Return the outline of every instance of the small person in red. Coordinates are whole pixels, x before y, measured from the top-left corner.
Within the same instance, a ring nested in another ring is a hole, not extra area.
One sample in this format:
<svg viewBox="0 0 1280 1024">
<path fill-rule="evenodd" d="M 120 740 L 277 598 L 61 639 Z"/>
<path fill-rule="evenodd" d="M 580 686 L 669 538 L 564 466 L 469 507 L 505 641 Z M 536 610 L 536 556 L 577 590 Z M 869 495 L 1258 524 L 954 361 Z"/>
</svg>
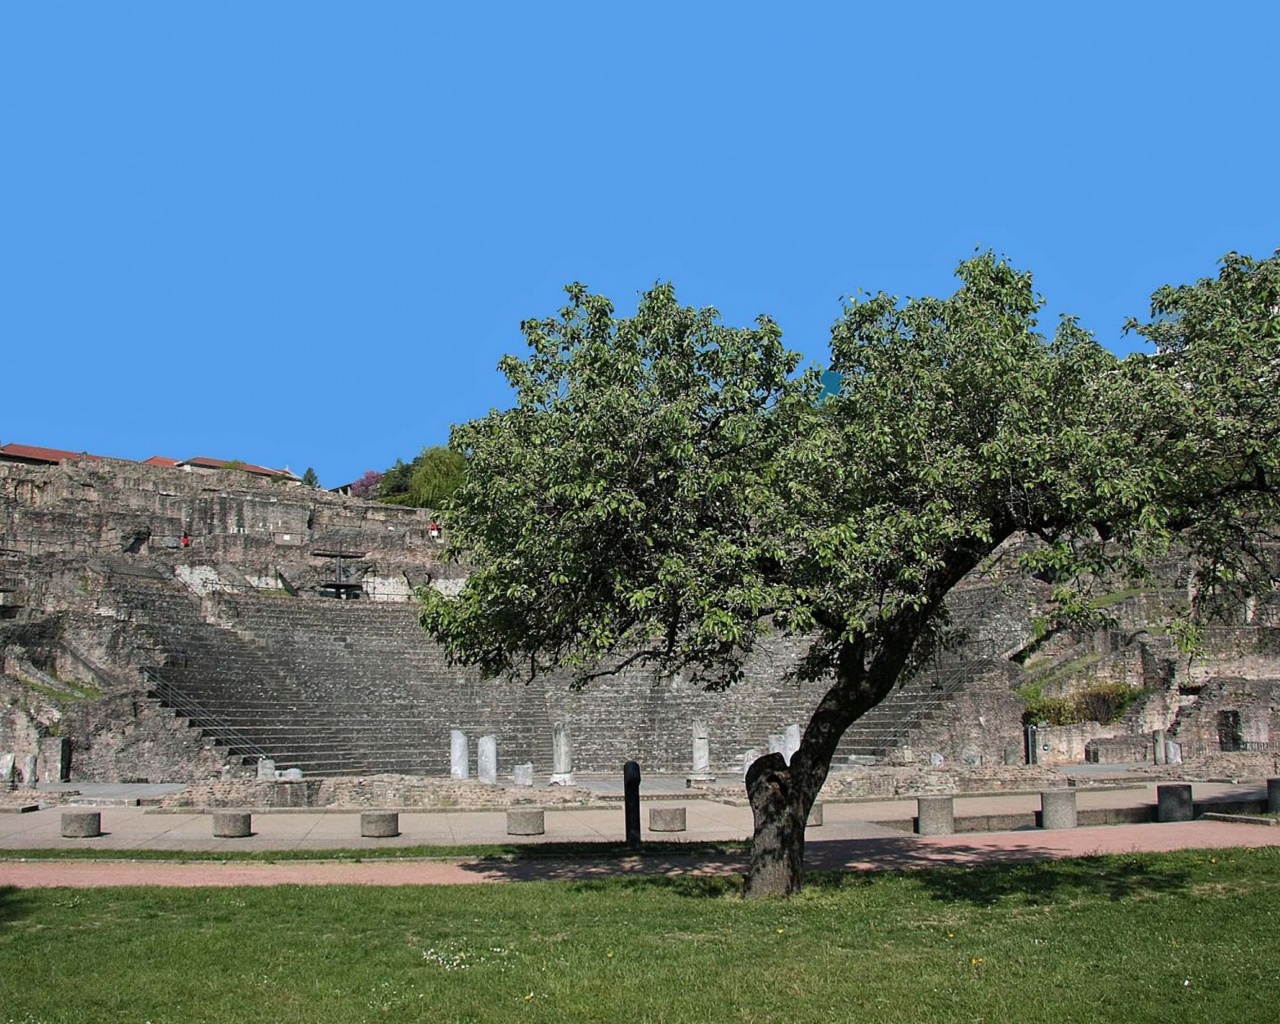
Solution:
<svg viewBox="0 0 1280 1024">
<path fill-rule="evenodd" d="M 433 521 L 429 525 L 429 535 L 434 539 L 438 539 L 440 536 L 440 526 L 437 522 Z"/>
<path fill-rule="evenodd" d="M 191 539 L 188 533 L 184 531 L 181 537 L 180 543 L 182 548 L 189 548 L 191 545 Z"/>
</svg>

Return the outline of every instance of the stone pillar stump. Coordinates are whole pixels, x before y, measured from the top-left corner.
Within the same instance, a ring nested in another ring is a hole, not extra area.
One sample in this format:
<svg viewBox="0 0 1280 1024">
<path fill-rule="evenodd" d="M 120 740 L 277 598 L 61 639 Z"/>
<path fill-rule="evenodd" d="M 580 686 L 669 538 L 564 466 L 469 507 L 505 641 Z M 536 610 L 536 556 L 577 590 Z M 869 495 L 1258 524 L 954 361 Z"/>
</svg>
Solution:
<svg viewBox="0 0 1280 1024">
<path fill-rule="evenodd" d="M 1075 828 L 1077 824 L 1077 792 L 1071 788 L 1045 791 L 1040 794 L 1041 800 L 1040 827 L 1044 829 L 1062 829 Z"/>
<path fill-rule="evenodd" d="M 395 837 L 399 835 L 398 812 L 362 812 L 360 816 L 361 836 L 368 838 L 380 838 Z"/>
<path fill-rule="evenodd" d="M 251 836 L 251 814 L 247 812 L 216 812 L 213 816 L 213 837 L 218 838 L 244 838 Z"/>
<path fill-rule="evenodd" d="M 540 835 L 545 834 L 545 813 L 543 809 L 527 808 L 512 808 L 507 811 L 507 834 L 515 836 Z"/>
<path fill-rule="evenodd" d="M 93 838 L 101 836 L 101 815 L 100 811 L 76 810 L 62 811 L 61 818 L 61 836 L 65 838 Z"/>
<path fill-rule="evenodd" d="M 1190 821 L 1194 818 L 1192 785 L 1188 784 L 1165 784 L 1157 786 L 1157 821 L 1162 823 Z"/>
<path fill-rule="evenodd" d="M 686 830 L 686 807 L 651 807 L 649 815 L 649 830 L 655 832 L 682 832 Z"/>
<path fill-rule="evenodd" d="M 938 836 L 954 834 L 954 804 L 953 797 L 948 795 L 922 796 L 917 799 L 916 834 L 923 836 Z"/>
<path fill-rule="evenodd" d="M 806 823 L 806 827 L 819 827 L 823 825 L 824 821 L 824 805 L 820 802 L 815 802 L 811 808 Z"/>
</svg>

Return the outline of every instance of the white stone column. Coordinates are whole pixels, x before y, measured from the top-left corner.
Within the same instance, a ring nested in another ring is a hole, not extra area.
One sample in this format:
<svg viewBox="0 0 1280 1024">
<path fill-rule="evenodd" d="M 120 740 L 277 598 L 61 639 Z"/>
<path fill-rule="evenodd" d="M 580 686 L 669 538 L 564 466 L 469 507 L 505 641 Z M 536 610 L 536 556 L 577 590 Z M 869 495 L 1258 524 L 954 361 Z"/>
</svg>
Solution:
<svg viewBox="0 0 1280 1024">
<path fill-rule="evenodd" d="M 477 776 L 481 782 L 493 784 L 497 783 L 497 744 L 495 735 L 487 735 L 481 737 L 478 742 L 477 765 Z"/>
<path fill-rule="evenodd" d="M 450 733 L 450 777 L 459 780 L 465 780 L 469 778 L 469 743 L 464 731 L 454 728 Z"/>
<path fill-rule="evenodd" d="M 562 722 L 555 725 L 553 736 L 553 771 L 549 781 L 551 785 L 573 785 L 573 762 L 571 741 L 567 725 Z"/>
</svg>

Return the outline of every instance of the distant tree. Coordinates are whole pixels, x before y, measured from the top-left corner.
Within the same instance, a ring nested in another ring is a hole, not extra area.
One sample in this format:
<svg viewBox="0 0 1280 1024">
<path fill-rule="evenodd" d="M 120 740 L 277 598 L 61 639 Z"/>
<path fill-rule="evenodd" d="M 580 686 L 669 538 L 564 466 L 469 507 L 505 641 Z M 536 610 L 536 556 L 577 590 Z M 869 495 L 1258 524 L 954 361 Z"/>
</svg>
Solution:
<svg viewBox="0 0 1280 1024">
<path fill-rule="evenodd" d="M 352 495 L 359 498 L 368 499 L 374 498 L 378 493 L 380 484 L 383 478 L 383 474 L 371 469 L 366 471 L 360 478 L 352 484 L 350 490 Z"/>
<path fill-rule="evenodd" d="M 382 473 L 376 496 L 380 500 L 385 502 L 403 504 L 407 503 L 410 491 L 413 468 L 412 464 L 406 464 L 398 458 L 394 465 Z"/>
<path fill-rule="evenodd" d="M 782 347 L 777 325 L 763 316 L 752 329 L 725 328 L 714 311 L 679 307 L 669 285 L 647 293 L 633 318 L 616 319 L 609 301 L 576 284 L 559 316 L 522 324 L 531 353 L 500 363 L 517 397 L 513 408 L 455 428 L 450 446 L 469 455 L 466 479 L 445 515 L 452 555 L 468 560 L 470 575 L 456 597 L 424 589 L 422 622 L 455 659 L 492 673 L 529 674 L 567 666 L 584 683 L 638 664 L 669 671 L 689 665 L 716 689 L 732 682 L 745 655 L 766 632 L 780 630 L 812 641 L 797 674 L 826 684 L 791 762 L 774 752 L 750 765 L 745 783 L 755 822 L 746 895 L 789 894 L 801 885 L 805 823 L 843 733 L 947 639 L 945 600 L 955 585 L 1019 532 L 1040 539 L 1024 569 L 1052 572 L 1062 615 L 1087 611 L 1087 582 L 1111 571 L 1137 574 L 1176 539 L 1194 552 L 1201 589 L 1273 587 L 1274 567 L 1255 539 L 1280 513 L 1280 255 L 1263 263 L 1229 255 L 1218 278 L 1155 293 L 1152 324 L 1132 326 L 1157 345 L 1157 354 L 1118 360 L 1066 317 L 1051 340 L 1038 333 L 1032 277 L 987 254 L 960 264 L 955 295 L 906 301 L 882 294 L 851 300 L 833 329 L 831 369 L 841 377 L 825 399 L 817 372 L 796 376 L 799 356 Z"/>
<path fill-rule="evenodd" d="M 312 467 L 308 467 L 301 478 L 304 485 L 313 488 L 319 488 L 319 480 L 315 471 Z"/>
<path fill-rule="evenodd" d="M 414 463 L 410 487 L 411 502 L 414 506 L 438 509 L 453 496 L 465 480 L 466 461 L 463 455 L 446 447 L 438 446 L 424 449 Z"/>
</svg>

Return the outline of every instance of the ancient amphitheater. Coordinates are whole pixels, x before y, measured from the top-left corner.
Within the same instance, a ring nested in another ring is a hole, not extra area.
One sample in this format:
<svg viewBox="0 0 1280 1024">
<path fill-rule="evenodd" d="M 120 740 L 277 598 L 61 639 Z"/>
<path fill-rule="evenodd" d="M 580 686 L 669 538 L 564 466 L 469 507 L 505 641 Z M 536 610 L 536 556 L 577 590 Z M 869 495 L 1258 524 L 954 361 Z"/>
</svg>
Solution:
<svg viewBox="0 0 1280 1024">
<path fill-rule="evenodd" d="M 496 737 L 500 775 L 528 762 L 543 779 L 552 770 L 552 729 L 567 729 L 579 772 L 613 772 L 633 757 L 650 773 L 688 773 L 691 722 L 706 724 L 714 773 L 740 779 L 744 754 L 808 715 L 821 688 L 784 681 L 796 644 L 778 640 L 750 659 L 745 679 L 726 693 L 708 693 L 681 678 L 635 673 L 578 692 L 567 676 L 520 681 L 487 680 L 449 663 L 417 626 L 414 588 L 458 586 L 463 570 L 443 562 L 429 514 L 248 476 L 233 470 L 209 473 L 105 460 L 69 460 L 57 465 L 0 464 L 0 758 L 11 752 L 14 779 L 196 781 L 249 770 L 262 757 L 309 777 L 387 773 L 448 776 L 451 730 Z M 952 610 L 971 635 L 966 647 L 931 666 L 848 732 L 837 761 L 972 767 L 1093 760 L 1136 761 L 1228 751 L 1274 758 L 1273 733 L 1280 725 L 1280 614 L 1275 604 L 1243 604 L 1234 620 L 1210 628 L 1206 655 L 1192 662 L 1178 655 L 1159 624 L 1186 595 L 1185 566 L 1169 563 L 1156 586 L 1106 596 L 1115 627 L 1079 635 L 1041 635 L 1035 624 L 1046 596 L 1043 585 L 994 569 L 959 589 Z M 1024 729 L 1025 704 L 1013 691 L 1066 695 L 1102 680 L 1139 692 L 1121 720 Z"/>
</svg>

